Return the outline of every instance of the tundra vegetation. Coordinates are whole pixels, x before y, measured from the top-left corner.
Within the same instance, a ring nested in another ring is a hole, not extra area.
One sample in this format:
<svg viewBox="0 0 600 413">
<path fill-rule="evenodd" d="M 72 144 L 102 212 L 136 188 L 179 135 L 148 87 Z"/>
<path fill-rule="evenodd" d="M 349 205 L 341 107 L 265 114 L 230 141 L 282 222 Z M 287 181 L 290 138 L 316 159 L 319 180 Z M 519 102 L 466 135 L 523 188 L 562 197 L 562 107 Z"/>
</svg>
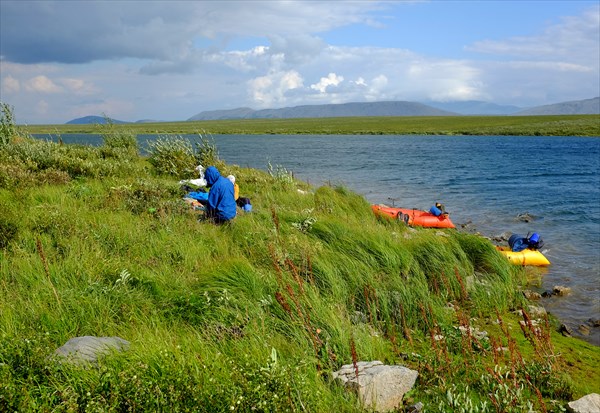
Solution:
<svg viewBox="0 0 600 413">
<path fill-rule="evenodd" d="M 290 119 L 249 119 L 141 123 L 115 124 L 114 128 L 127 130 L 137 134 L 195 134 L 199 131 L 208 131 L 212 134 L 345 134 L 374 135 L 489 135 L 540 136 L 600 136 L 600 115 L 549 115 L 545 116 L 447 116 L 430 117 L 416 116 L 375 117 L 306 118 Z M 66 125 L 33 125 L 28 127 L 30 134 L 72 133 L 102 133 L 102 125 Z"/>
<path fill-rule="evenodd" d="M 0 152 L 0 411 L 105 412 L 144 411 L 202 412 L 260 411 L 361 412 L 356 396 L 331 381 L 331 373 L 342 365 L 370 359 L 406 366 L 420 372 L 415 386 L 405 397 L 405 405 L 422 402 L 426 412 L 562 412 L 567 402 L 591 392 L 600 392 L 600 350 L 590 344 L 557 334 L 557 322 L 546 316 L 536 320 L 522 292 L 529 276 L 524 269 L 509 265 L 486 238 L 453 230 L 411 229 L 396 221 L 376 219 L 365 199 L 342 187 L 313 187 L 294 179 L 286 169 L 272 165 L 264 172 L 223 163 L 211 141 L 200 135 L 195 146 L 177 137 L 163 137 L 144 158 L 138 155 L 135 134 L 109 124 L 102 127 L 103 146 L 62 145 L 29 137 L 25 130 L 14 126 L 11 109 L 3 105 Z M 216 165 L 224 175 L 233 174 L 254 206 L 252 213 L 240 214 L 232 224 L 217 226 L 203 221 L 183 202 L 179 179 L 193 177 L 196 163 Z M 51 357 L 55 349 L 74 336 L 118 336 L 132 343 L 127 351 L 112 354 L 91 365 L 60 364 Z"/>
</svg>

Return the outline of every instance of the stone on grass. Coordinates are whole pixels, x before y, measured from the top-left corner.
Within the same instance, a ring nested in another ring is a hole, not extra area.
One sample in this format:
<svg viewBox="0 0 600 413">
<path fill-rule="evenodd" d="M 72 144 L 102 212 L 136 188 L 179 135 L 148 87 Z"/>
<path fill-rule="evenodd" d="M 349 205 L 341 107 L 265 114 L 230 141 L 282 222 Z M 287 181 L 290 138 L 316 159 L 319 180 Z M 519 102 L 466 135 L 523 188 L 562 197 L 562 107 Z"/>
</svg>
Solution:
<svg viewBox="0 0 600 413">
<path fill-rule="evenodd" d="M 337 380 L 347 388 L 357 392 L 359 399 L 365 408 L 374 410 L 378 412 L 385 412 L 393 410 L 397 408 L 401 405 L 404 394 L 411 390 L 418 376 L 418 372 L 405 367 L 397 365 L 384 365 L 379 361 L 366 362 L 362 361 L 356 363 L 358 374 L 357 378 L 356 370 L 353 364 L 343 365 L 339 371 L 333 373 L 333 378 Z"/>
<path fill-rule="evenodd" d="M 567 411 L 574 413 L 600 413 L 600 394 L 593 393 L 585 396 L 575 401 L 569 402 L 567 406 Z"/>
<path fill-rule="evenodd" d="M 105 337 L 83 336 L 73 338 L 69 340 L 62 346 L 55 350 L 55 354 L 59 359 L 77 364 L 96 363 L 100 357 L 108 354 L 113 351 L 122 351 L 127 349 L 130 343 L 122 338 L 116 337 Z"/>
</svg>

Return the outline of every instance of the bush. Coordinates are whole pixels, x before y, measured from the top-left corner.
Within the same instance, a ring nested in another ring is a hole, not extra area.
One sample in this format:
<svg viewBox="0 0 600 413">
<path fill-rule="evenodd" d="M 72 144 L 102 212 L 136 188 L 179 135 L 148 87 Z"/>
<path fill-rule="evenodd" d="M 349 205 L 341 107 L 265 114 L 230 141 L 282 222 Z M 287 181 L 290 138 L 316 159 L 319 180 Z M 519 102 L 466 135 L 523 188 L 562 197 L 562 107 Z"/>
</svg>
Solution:
<svg viewBox="0 0 600 413">
<path fill-rule="evenodd" d="M 149 143 L 149 161 L 159 174 L 171 175 L 179 178 L 183 178 L 192 174 L 196 163 L 196 159 L 192 145 L 189 140 L 185 139 L 180 136 L 162 136 Z"/>
<path fill-rule="evenodd" d="M 14 136 L 16 136 L 15 121 L 14 123 L 13 109 L 7 104 L 0 102 L 0 147 L 4 146 L 9 144 Z"/>
<path fill-rule="evenodd" d="M 112 151 L 113 156 L 115 154 L 119 157 L 123 156 L 129 158 L 133 158 L 137 156 L 139 151 L 139 147 L 136 134 L 131 131 L 119 128 L 116 128 L 112 120 L 105 116 L 105 124 L 100 126 L 103 141 L 105 148 L 112 149 L 121 149 L 121 151 Z"/>
<path fill-rule="evenodd" d="M 197 163 L 206 167 L 212 165 L 219 165 L 221 162 L 219 158 L 218 151 L 213 139 L 211 138 L 210 140 L 200 134 L 199 135 L 199 142 L 195 142 L 196 148 L 196 152 L 195 156 Z"/>
</svg>

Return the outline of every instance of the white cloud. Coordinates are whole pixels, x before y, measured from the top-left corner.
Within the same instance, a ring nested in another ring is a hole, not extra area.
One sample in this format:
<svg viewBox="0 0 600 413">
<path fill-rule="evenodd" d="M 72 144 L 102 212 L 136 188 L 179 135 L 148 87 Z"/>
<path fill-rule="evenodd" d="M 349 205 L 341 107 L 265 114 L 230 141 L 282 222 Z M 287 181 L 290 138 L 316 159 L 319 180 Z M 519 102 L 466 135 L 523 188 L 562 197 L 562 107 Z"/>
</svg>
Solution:
<svg viewBox="0 0 600 413">
<path fill-rule="evenodd" d="M 600 6 L 597 5 L 588 9 L 580 16 L 574 16 L 564 17 L 561 23 L 549 26 L 542 32 L 536 35 L 525 37 L 514 37 L 504 40 L 483 40 L 475 43 L 467 48 L 467 50 L 480 53 L 499 55 L 519 56 L 529 60 L 541 59 L 546 60 L 550 59 L 558 61 L 567 59 L 571 62 L 577 62 L 597 68 L 600 60 L 598 46 L 600 31 Z"/>
<path fill-rule="evenodd" d="M 281 104 L 286 101 L 285 96 L 289 91 L 303 87 L 303 80 L 299 73 L 295 71 L 289 71 L 285 72 L 274 72 L 267 75 L 258 77 L 253 79 L 248 82 L 249 89 L 249 93 L 254 103 L 263 108 L 271 107 L 274 105 Z"/>
<path fill-rule="evenodd" d="M 20 90 L 20 84 L 19 80 L 15 78 L 10 75 L 9 75 L 2 79 L 2 88 L 4 92 L 9 94 L 19 92 Z"/>
<path fill-rule="evenodd" d="M 58 80 L 68 91 L 81 95 L 90 95 L 98 92 L 98 89 L 91 84 L 82 79 L 70 78 L 65 78 Z"/>
<path fill-rule="evenodd" d="M 360 86 L 366 86 L 365 80 L 361 77 L 360 77 L 355 81 L 351 81 L 349 82 Z"/>
<path fill-rule="evenodd" d="M 62 91 L 62 88 L 55 84 L 52 80 L 47 77 L 43 75 L 40 75 L 35 77 L 28 80 L 25 84 L 25 89 L 30 92 L 51 93 L 57 93 Z"/>
<path fill-rule="evenodd" d="M 339 76 L 334 73 L 329 73 L 327 77 L 321 77 L 319 82 L 310 86 L 311 89 L 319 91 L 321 93 L 326 93 L 328 86 L 338 86 L 344 80 L 344 76 Z"/>
</svg>

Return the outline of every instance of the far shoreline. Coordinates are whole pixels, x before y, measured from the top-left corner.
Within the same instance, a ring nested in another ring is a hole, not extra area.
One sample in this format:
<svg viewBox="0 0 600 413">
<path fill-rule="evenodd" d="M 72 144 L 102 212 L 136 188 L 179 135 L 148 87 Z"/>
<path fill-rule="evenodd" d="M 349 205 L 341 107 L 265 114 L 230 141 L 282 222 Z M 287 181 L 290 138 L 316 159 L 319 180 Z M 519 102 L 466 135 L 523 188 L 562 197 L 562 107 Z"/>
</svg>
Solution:
<svg viewBox="0 0 600 413">
<path fill-rule="evenodd" d="M 113 130 L 125 130 L 138 134 L 212 134 L 216 135 L 229 134 L 243 135 L 270 134 L 300 135 L 305 134 L 330 135 L 428 135 L 450 136 L 459 135 L 486 136 L 571 136 L 600 137 L 600 115 L 545 115 L 543 116 L 414 116 L 372 117 L 304 118 L 282 119 L 236 119 L 201 121 L 189 121 L 111 124 Z M 31 134 L 90 134 L 99 133 L 103 125 L 95 124 L 60 124 L 56 125 L 18 125 L 19 129 Z"/>
</svg>

